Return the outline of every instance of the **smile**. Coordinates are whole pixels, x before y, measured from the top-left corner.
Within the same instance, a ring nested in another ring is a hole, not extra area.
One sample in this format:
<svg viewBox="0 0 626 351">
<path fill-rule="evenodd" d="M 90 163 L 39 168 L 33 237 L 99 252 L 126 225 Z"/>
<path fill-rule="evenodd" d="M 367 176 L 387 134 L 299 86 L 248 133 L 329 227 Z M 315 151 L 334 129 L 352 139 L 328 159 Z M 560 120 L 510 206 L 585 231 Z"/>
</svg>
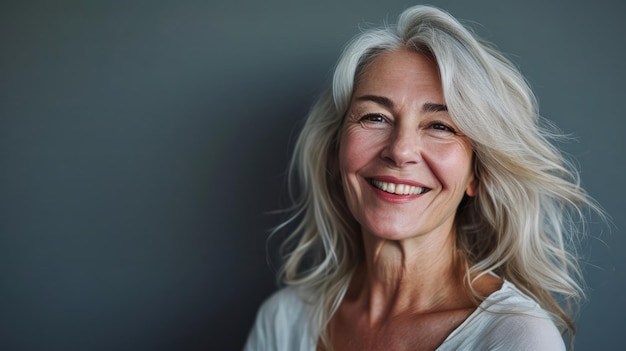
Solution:
<svg viewBox="0 0 626 351">
<path fill-rule="evenodd" d="M 376 180 L 370 180 L 370 183 L 377 188 L 385 192 L 393 194 L 402 195 L 416 195 L 423 194 L 431 190 L 428 188 L 413 186 L 405 184 L 398 184 Z"/>
</svg>

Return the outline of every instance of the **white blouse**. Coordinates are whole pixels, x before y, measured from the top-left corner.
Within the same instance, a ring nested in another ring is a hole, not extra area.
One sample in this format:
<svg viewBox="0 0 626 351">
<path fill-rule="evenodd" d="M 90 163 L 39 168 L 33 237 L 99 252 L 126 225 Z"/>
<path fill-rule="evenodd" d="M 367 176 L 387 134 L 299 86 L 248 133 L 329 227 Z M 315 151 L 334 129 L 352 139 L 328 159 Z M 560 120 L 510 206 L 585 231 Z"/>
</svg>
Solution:
<svg viewBox="0 0 626 351">
<path fill-rule="evenodd" d="M 459 350 L 523 350 L 544 351 L 565 350 L 564 342 L 558 330 L 546 312 L 534 301 L 520 291 L 511 282 L 505 281 L 500 289 L 488 296 L 472 314 L 448 336 L 436 351 Z M 295 288 L 283 288 L 272 295 L 262 305 L 257 315 L 255 323 L 249 335 L 244 351 L 315 351 L 319 332 L 313 329 L 309 322 L 309 313 L 308 306 L 299 296 Z"/>
</svg>

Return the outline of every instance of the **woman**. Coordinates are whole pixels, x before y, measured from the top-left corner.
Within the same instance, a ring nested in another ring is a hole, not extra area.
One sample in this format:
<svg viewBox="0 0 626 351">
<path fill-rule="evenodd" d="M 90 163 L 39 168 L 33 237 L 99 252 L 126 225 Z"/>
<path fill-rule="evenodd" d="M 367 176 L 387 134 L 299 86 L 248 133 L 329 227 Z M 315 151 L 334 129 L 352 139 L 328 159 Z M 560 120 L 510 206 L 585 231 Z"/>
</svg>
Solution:
<svg viewBox="0 0 626 351">
<path fill-rule="evenodd" d="M 579 186 L 577 175 L 547 138 L 555 134 L 540 125 L 535 98 L 518 70 L 503 55 L 479 40 L 450 15 L 433 7 L 415 6 L 402 13 L 396 27 L 364 31 L 348 45 L 337 64 L 331 88 L 314 105 L 298 140 L 292 161 L 292 174 L 299 176 L 300 197 L 295 200 L 294 216 L 277 230 L 291 223 L 297 225 L 284 246 L 288 253 L 280 275 L 287 286 L 263 303 L 245 350 L 565 350 L 561 333 L 575 331 L 572 319 L 555 298 L 576 302 L 582 295 L 572 242 L 577 234 L 571 225 L 582 222 L 581 208 L 598 209 Z"/>
</svg>

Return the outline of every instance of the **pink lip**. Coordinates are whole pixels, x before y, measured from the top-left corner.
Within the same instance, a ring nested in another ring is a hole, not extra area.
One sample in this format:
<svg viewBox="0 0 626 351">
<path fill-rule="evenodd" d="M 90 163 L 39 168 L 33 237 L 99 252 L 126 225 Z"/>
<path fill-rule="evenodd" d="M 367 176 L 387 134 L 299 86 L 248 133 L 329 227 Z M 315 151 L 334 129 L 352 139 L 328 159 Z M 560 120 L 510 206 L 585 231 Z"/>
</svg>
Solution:
<svg viewBox="0 0 626 351">
<path fill-rule="evenodd" d="M 393 194 L 389 193 L 377 188 L 373 185 L 372 185 L 368 179 L 368 183 L 373 190 L 374 193 L 381 199 L 386 202 L 397 204 L 401 204 L 409 202 L 415 199 L 420 197 L 427 193 L 421 194 L 409 194 L 405 195 Z M 368 178 L 369 179 L 376 180 L 390 183 L 401 184 L 409 185 L 418 187 L 429 188 L 424 185 L 420 183 L 413 181 L 407 180 L 403 180 L 390 176 L 376 176 Z"/>
</svg>

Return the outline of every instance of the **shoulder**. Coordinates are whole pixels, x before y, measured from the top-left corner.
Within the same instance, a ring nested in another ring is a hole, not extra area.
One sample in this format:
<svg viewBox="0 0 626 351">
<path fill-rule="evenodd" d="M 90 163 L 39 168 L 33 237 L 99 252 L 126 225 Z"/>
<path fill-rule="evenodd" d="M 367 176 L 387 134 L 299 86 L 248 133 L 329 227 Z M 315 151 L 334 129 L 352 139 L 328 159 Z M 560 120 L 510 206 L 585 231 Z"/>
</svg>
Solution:
<svg viewBox="0 0 626 351">
<path fill-rule="evenodd" d="M 269 322 L 293 321 L 294 319 L 305 318 L 304 314 L 306 310 L 307 305 L 295 288 L 287 287 L 279 290 L 274 293 L 264 301 L 259 310 L 258 316 Z"/>
<path fill-rule="evenodd" d="M 501 289 L 490 295 L 466 321 L 449 336 L 442 346 L 441 350 L 461 348 L 488 350 L 565 350 L 565 346 L 561 335 L 548 313 L 544 310 L 533 300 L 524 294 L 511 283 L 505 281 Z"/>
<path fill-rule="evenodd" d="M 483 342 L 485 343 L 486 349 L 493 350 L 531 350 L 540 351 L 565 350 L 565 346 L 561 335 L 555 325 L 546 312 L 533 311 L 534 313 L 517 312 L 502 314 L 494 314 L 485 317 L 485 327 L 480 334 Z"/>
<path fill-rule="evenodd" d="M 304 340 L 308 334 L 308 329 L 309 325 L 308 320 L 309 310 L 308 305 L 300 296 L 299 292 L 294 288 L 288 287 L 279 290 L 266 299 L 259 309 L 253 326 L 244 349 L 251 350 L 296 349 L 294 342 Z"/>
</svg>

